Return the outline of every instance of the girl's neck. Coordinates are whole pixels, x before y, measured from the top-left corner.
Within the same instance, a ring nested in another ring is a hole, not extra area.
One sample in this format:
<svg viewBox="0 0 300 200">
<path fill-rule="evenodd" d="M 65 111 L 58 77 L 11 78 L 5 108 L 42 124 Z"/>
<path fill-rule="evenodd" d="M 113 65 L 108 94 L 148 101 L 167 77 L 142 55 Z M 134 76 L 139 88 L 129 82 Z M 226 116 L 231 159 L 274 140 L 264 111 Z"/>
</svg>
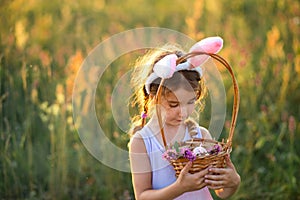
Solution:
<svg viewBox="0 0 300 200">
<path fill-rule="evenodd" d="M 165 123 L 163 127 L 164 131 L 165 137 L 168 144 L 170 143 L 174 143 L 176 141 L 182 141 L 185 135 L 186 129 L 185 123 L 177 126 L 171 126 L 166 124 Z M 160 130 L 160 127 L 158 122 L 157 119 L 153 118 L 151 118 L 148 123 L 148 126 L 151 130 L 158 140 L 162 142 L 162 138 Z"/>
</svg>

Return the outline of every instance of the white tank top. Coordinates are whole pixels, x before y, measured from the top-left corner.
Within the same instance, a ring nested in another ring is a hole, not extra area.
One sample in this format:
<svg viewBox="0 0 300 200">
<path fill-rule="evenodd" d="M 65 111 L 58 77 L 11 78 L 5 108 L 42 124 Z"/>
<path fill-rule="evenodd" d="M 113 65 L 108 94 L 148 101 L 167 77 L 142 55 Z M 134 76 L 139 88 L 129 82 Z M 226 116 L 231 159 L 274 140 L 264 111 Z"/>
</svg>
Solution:
<svg viewBox="0 0 300 200">
<path fill-rule="evenodd" d="M 149 157 L 152 170 L 152 189 L 160 189 L 172 184 L 176 179 L 175 172 L 172 165 L 167 161 L 162 158 L 162 155 L 165 149 L 157 139 L 148 126 L 146 125 L 143 129 L 138 132 L 142 137 Z M 182 195 L 176 198 L 176 200 L 211 200 L 213 199 L 207 187 L 205 187 L 200 190 L 185 193 Z M 184 141 L 191 139 L 187 129 L 185 134 Z M 199 126 L 198 131 L 197 138 L 202 138 L 202 136 Z"/>
</svg>

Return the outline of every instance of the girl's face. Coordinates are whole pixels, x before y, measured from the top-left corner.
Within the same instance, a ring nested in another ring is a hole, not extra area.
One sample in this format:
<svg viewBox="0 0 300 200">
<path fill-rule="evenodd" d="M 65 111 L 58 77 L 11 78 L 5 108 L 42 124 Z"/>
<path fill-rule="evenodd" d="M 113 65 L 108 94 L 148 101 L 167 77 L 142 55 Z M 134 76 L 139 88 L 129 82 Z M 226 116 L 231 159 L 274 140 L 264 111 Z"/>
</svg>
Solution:
<svg viewBox="0 0 300 200">
<path fill-rule="evenodd" d="M 171 126 L 178 126 L 182 124 L 190 115 L 194 110 L 195 106 L 196 98 L 194 91 L 186 90 L 182 88 L 180 88 L 173 92 L 169 92 L 163 97 L 161 102 L 163 107 L 164 112 L 163 113 L 165 121 L 165 124 Z"/>
</svg>

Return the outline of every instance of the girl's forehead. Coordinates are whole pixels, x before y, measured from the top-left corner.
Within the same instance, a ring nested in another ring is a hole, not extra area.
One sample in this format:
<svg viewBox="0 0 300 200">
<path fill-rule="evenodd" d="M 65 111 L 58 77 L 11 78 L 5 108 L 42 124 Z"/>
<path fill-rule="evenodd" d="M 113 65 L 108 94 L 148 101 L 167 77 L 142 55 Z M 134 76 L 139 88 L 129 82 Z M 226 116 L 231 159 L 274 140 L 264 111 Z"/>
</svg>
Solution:
<svg viewBox="0 0 300 200">
<path fill-rule="evenodd" d="M 183 88 L 180 88 L 176 90 L 171 92 L 168 92 L 166 95 L 167 100 L 178 101 L 188 101 L 194 98 L 196 98 L 196 95 L 194 91 L 182 89 Z"/>
</svg>

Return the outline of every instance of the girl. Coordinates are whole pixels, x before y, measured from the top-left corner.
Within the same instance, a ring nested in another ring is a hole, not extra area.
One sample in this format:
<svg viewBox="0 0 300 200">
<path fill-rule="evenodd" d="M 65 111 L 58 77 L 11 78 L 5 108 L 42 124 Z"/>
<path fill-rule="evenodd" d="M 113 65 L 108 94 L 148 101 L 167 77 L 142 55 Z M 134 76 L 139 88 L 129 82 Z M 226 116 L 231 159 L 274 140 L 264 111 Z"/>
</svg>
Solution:
<svg viewBox="0 0 300 200">
<path fill-rule="evenodd" d="M 150 52 L 140 59 L 137 63 L 133 74 L 132 83 L 136 91 L 134 105 L 139 105 L 143 112 L 141 120 L 134 118 L 131 133 L 132 137 L 129 146 L 133 186 L 136 199 L 140 200 L 153 199 L 157 200 L 178 199 L 212 199 L 209 189 L 214 190 L 219 198 L 226 198 L 234 194 L 240 183 L 240 177 L 236 171 L 229 157 L 226 158 L 226 168 L 215 168 L 209 167 L 199 172 L 192 174 L 189 173 L 192 163 L 187 164 L 176 179 L 174 168 L 167 161 L 162 159 L 162 155 L 165 150 L 164 144 L 174 144 L 175 141 L 183 141 L 191 139 L 191 137 L 206 138 L 212 138 L 208 130 L 188 119 L 195 108 L 195 104 L 200 102 L 203 98 L 205 94 L 201 68 L 198 66 L 204 63 L 208 57 L 206 56 L 196 57 L 177 64 L 176 61 L 185 54 L 178 46 L 167 45 L 162 48 Z M 204 51 L 208 53 L 217 53 L 222 47 L 222 39 L 218 37 L 209 37 L 195 44 L 189 51 Z M 157 113 L 158 110 L 163 122 L 163 129 L 165 136 L 165 141 L 163 141 Z M 160 105 L 155 101 L 159 86 L 163 81 Z M 196 126 L 196 132 L 190 131 Z M 150 118 L 146 124 L 146 118 L 149 116 Z M 159 109 L 153 109 L 157 105 Z"/>
</svg>

